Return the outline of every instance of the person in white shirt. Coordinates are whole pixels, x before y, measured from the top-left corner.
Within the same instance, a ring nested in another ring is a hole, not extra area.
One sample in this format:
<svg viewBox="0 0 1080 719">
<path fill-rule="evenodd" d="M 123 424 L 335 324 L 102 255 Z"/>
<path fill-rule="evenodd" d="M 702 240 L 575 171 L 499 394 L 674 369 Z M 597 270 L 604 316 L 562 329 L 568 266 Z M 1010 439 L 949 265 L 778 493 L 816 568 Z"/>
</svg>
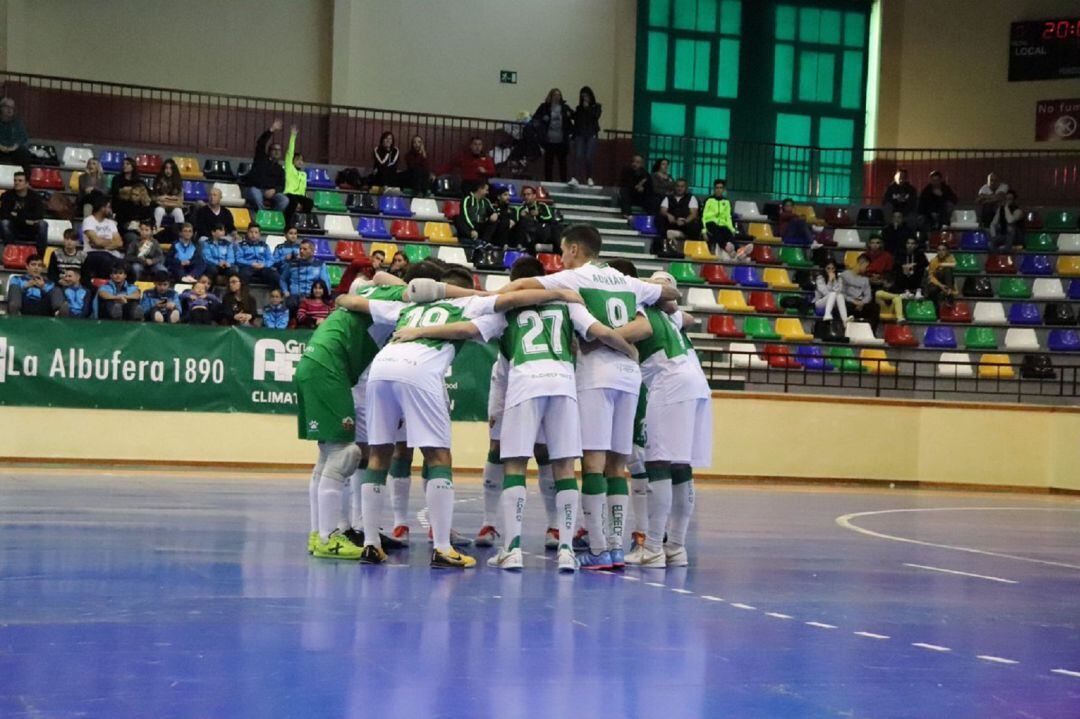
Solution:
<svg viewBox="0 0 1080 719">
<path fill-rule="evenodd" d="M 80 227 L 80 238 L 87 251 L 87 255 L 83 269 L 83 276 L 88 281 L 92 279 L 106 279 L 110 277 L 112 267 L 123 260 L 123 239 L 116 222 L 112 218 L 112 210 L 109 198 L 104 195 L 98 195 L 93 198 L 91 214 L 84 218 Z"/>
<path fill-rule="evenodd" d="M 987 183 L 981 187 L 976 198 L 976 202 L 979 206 L 980 226 L 989 228 L 999 207 L 1004 202 L 1006 195 L 1011 188 L 992 172 L 987 176 Z"/>
</svg>

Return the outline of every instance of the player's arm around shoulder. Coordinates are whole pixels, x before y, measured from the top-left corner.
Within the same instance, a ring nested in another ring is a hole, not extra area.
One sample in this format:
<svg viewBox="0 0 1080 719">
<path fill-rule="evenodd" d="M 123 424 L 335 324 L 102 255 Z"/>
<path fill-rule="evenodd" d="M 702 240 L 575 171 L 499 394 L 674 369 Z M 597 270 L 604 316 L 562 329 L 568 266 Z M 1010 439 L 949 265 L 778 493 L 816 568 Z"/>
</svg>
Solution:
<svg viewBox="0 0 1080 719">
<path fill-rule="evenodd" d="M 406 284 L 403 279 L 384 271 L 380 271 L 375 273 L 372 279 L 372 284 L 380 286 L 400 286 Z"/>
<path fill-rule="evenodd" d="M 653 333 L 652 326 L 647 316 L 639 312 L 634 320 L 615 330 L 622 339 L 630 343 L 635 343 L 640 342 L 651 337 Z"/>
<path fill-rule="evenodd" d="M 423 327 L 404 327 L 398 329 L 392 334 L 391 342 L 409 342 L 422 339 L 429 339 L 445 341 L 455 341 L 476 339 L 480 337 L 480 330 L 471 320 L 440 325 Z"/>
<path fill-rule="evenodd" d="M 497 297 L 494 308 L 498 312 L 503 312 L 517 308 L 554 302 L 564 302 L 568 304 L 576 304 L 583 305 L 584 301 L 576 291 L 565 289 L 522 289 L 509 292 L 501 292 Z"/>
<path fill-rule="evenodd" d="M 356 295 L 339 295 L 335 300 L 335 306 L 349 311 L 370 314 L 370 299 Z"/>
<path fill-rule="evenodd" d="M 526 277 L 514 280 L 505 285 L 497 291 L 497 294 L 506 294 L 523 290 L 541 290 L 546 287 L 537 277 Z"/>
<path fill-rule="evenodd" d="M 638 350 L 617 331 L 610 328 L 597 320 L 589 327 L 587 339 L 595 339 L 610 348 L 627 356 L 636 362 L 639 360 Z"/>
</svg>

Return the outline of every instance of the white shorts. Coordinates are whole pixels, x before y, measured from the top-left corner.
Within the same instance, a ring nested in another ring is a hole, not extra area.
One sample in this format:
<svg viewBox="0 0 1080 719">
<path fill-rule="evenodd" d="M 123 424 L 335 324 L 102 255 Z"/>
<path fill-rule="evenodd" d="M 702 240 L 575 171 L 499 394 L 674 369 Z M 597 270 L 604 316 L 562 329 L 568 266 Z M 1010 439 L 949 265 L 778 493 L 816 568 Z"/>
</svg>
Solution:
<svg viewBox="0 0 1080 719">
<path fill-rule="evenodd" d="M 365 373 L 359 380 L 352 390 L 355 413 L 355 441 L 360 444 L 367 444 L 366 401 L 366 387 L 367 381 Z"/>
<path fill-rule="evenodd" d="M 647 441 L 645 451 L 645 461 L 663 461 L 703 468 L 710 467 L 712 462 L 712 422 L 711 399 L 699 399 L 667 404 L 649 402 L 646 412 Z"/>
<path fill-rule="evenodd" d="M 500 454 L 502 459 L 533 456 L 535 443 L 546 443 L 549 456 L 551 460 L 581 457 L 582 452 L 581 437 L 577 402 L 574 397 L 563 396 L 535 397 L 505 409 L 500 442 Z"/>
<path fill-rule="evenodd" d="M 368 380 L 366 394 L 368 443 L 372 446 L 392 444 L 398 441 L 406 441 L 410 448 L 451 448 L 451 424 L 447 394 L 435 395 L 407 383 L 384 380 Z"/>
<path fill-rule="evenodd" d="M 637 408 L 638 392 L 630 392 L 607 388 L 578 390 L 578 401 L 583 451 L 607 451 L 630 456 L 633 443 L 634 420 Z"/>
</svg>

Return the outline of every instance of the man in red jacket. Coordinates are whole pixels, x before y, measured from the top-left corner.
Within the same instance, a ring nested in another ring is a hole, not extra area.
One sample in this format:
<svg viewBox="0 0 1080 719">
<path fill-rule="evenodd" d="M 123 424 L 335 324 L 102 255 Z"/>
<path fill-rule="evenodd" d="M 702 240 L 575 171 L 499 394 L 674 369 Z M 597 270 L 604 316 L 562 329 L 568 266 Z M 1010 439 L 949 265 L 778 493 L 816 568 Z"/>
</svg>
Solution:
<svg viewBox="0 0 1080 719">
<path fill-rule="evenodd" d="M 436 168 L 436 174 L 454 174 L 460 177 L 463 193 L 471 192 L 480 180 L 487 180 L 495 176 L 496 171 L 492 159 L 484 153 L 484 141 L 479 136 L 474 136 L 470 140 L 468 149 L 459 154 L 449 162 Z"/>
</svg>

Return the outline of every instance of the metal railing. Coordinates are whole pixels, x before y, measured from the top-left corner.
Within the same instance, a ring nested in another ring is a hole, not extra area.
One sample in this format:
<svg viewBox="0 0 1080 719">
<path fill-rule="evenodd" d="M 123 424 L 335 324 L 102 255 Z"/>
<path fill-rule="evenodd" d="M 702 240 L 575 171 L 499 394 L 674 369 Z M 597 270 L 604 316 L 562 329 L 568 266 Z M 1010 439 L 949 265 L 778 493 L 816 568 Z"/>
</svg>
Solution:
<svg viewBox="0 0 1080 719">
<path fill-rule="evenodd" d="M 200 92 L 11 72 L 0 74 L 0 93 L 14 98 L 30 136 L 68 142 L 161 149 L 212 156 L 250 157 L 256 137 L 276 118 L 299 128 L 300 148 L 309 162 L 362 167 L 370 165 L 372 152 L 382 131 L 392 131 L 404 153 L 413 134 L 425 138 L 431 164 L 436 167 L 463 150 L 471 136 L 481 136 L 487 148 L 523 149 L 522 124 L 512 120 L 454 116 Z M 779 199 L 790 196 L 805 202 L 877 204 L 896 167 L 907 167 L 912 183 L 921 186 L 932 169 L 942 171 L 962 202 L 972 202 L 987 173 L 993 171 L 1018 190 L 1025 205 L 1073 204 L 1080 195 L 1080 152 L 1060 150 L 835 149 L 604 130 L 599 144 L 596 181 L 613 186 L 634 153 L 642 153 L 649 162 L 663 155 L 673 160 L 675 174 L 688 177 L 697 190 L 708 191 L 714 178 L 724 177 L 737 195 Z M 504 172 L 527 178 L 539 178 L 540 163 L 534 158 Z"/>
</svg>

